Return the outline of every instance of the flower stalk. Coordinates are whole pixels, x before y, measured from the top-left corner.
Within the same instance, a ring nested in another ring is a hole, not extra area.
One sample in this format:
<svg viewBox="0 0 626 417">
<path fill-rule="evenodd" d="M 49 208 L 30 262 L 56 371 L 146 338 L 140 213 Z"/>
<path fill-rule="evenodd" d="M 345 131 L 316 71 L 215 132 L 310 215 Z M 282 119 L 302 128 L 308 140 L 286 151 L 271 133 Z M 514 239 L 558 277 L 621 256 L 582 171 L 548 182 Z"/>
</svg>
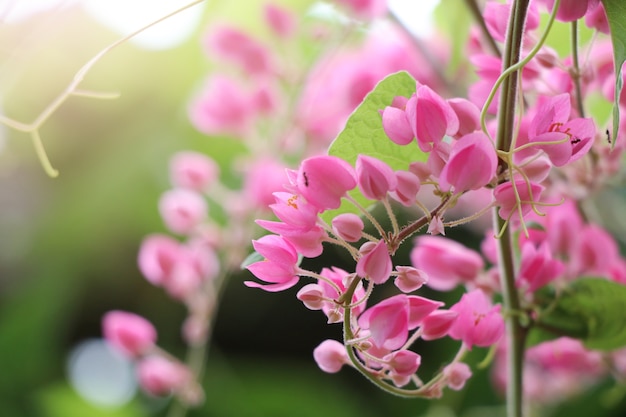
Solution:
<svg viewBox="0 0 626 417">
<path fill-rule="evenodd" d="M 508 376 L 506 398 L 508 417 L 521 417 L 523 413 L 523 399 L 522 370 L 526 332 L 519 319 L 516 315 L 508 314 L 506 318 L 506 336 L 508 343 L 507 372 Z M 497 150 L 509 152 L 514 142 L 515 121 L 520 69 L 513 72 L 503 81 L 500 94 L 500 107 L 498 113 L 498 123 L 496 144 Z M 505 309 L 509 311 L 518 311 L 520 307 L 519 296 L 515 286 L 512 236 L 509 228 L 506 228 L 498 241 L 499 270 Z M 529 6 L 529 0 L 518 0 L 513 3 L 509 20 L 503 60 L 503 71 L 510 67 L 515 65 L 520 61 L 525 22 Z M 505 221 L 499 215 L 497 209 L 493 210 L 494 230 L 501 230 L 505 225 Z M 500 159 L 500 169 L 506 169 L 505 162 Z"/>
</svg>

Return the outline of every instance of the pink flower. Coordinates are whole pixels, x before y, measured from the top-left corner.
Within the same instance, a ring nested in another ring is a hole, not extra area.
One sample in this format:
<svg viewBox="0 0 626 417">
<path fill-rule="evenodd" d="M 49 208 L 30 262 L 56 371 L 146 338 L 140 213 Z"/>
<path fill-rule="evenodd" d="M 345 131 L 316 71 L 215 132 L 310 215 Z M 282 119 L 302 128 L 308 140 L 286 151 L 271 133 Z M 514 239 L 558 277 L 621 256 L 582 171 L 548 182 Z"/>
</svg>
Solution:
<svg viewBox="0 0 626 417">
<path fill-rule="evenodd" d="M 167 395 L 183 388 L 191 379 L 191 372 L 183 365 L 160 356 L 151 356 L 140 361 L 137 365 L 137 373 L 139 384 L 146 392 L 156 396 Z"/>
<path fill-rule="evenodd" d="M 412 172 L 408 171 L 396 171 L 395 173 L 397 181 L 397 185 L 394 191 L 390 191 L 389 196 L 406 207 L 412 207 L 415 203 L 417 194 L 420 190 L 421 184 L 420 178 Z"/>
<path fill-rule="evenodd" d="M 394 283 L 401 291 L 405 293 L 409 293 L 415 291 L 421 287 L 428 282 L 428 278 L 427 274 L 423 271 L 416 268 L 405 266 L 396 266 L 397 277 L 394 281 Z"/>
<path fill-rule="evenodd" d="M 536 363 L 542 367 L 545 371 L 568 370 L 578 373 L 596 374 L 597 375 L 602 372 L 603 364 L 603 357 L 601 353 L 587 350 L 581 341 L 566 337 L 561 337 L 557 339 L 539 344 L 528 349 L 526 355 L 528 360 Z"/>
<path fill-rule="evenodd" d="M 309 203 L 300 196 L 284 192 L 274 192 L 276 203 L 269 206 L 274 214 L 283 222 L 294 227 L 309 230 L 316 225 L 318 217 L 318 209 Z"/>
<path fill-rule="evenodd" d="M 504 4 L 490 1 L 485 4 L 484 15 L 485 22 L 490 33 L 497 41 L 501 42 L 505 41 L 506 32 L 508 20 L 511 8 L 511 1 Z M 530 31 L 537 28 L 539 24 L 539 13 L 533 2 L 531 5 L 528 12 L 526 24 L 526 32 Z"/>
<path fill-rule="evenodd" d="M 210 135 L 226 134 L 236 136 L 244 136 L 250 129 L 256 116 L 256 110 L 251 94 L 242 89 L 241 82 L 225 76 L 217 75 L 210 78 L 198 96 L 192 101 L 189 111 L 190 121 L 198 131 Z"/>
<path fill-rule="evenodd" d="M 275 4 L 266 4 L 264 8 L 264 17 L 269 26 L 275 34 L 281 37 L 286 38 L 294 34 L 296 27 L 296 19 L 292 12 L 282 7 Z"/>
<path fill-rule="evenodd" d="M 551 252 L 556 256 L 563 258 L 575 259 L 574 251 L 578 243 L 583 227 L 583 221 L 575 203 L 567 199 L 564 203 L 557 206 L 547 208 L 544 227 L 550 232 L 546 234 L 546 238 L 549 243 Z"/>
<path fill-rule="evenodd" d="M 416 241 L 416 245 L 410 254 L 412 265 L 424 271 L 429 277 L 428 286 L 436 290 L 443 291 L 451 290 L 460 283 L 468 283 L 475 279 L 485 265 L 479 254 L 452 240 L 437 236 L 421 236 Z"/>
<path fill-rule="evenodd" d="M 502 64 L 500 58 L 485 54 L 474 54 L 469 59 L 479 77 L 478 81 L 469 87 L 468 96 L 471 102 L 480 107 L 484 105 L 488 96 L 501 72 Z M 496 114 L 499 102 L 499 96 L 497 93 L 488 108 L 489 114 Z"/>
<path fill-rule="evenodd" d="M 393 265 L 385 241 L 381 239 L 377 243 L 371 242 L 367 242 L 360 247 L 361 256 L 357 262 L 356 269 L 357 275 L 363 278 L 367 278 L 375 284 L 381 284 L 387 281 L 391 273 Z"/>
<path fill-rule="evenodd" d="M 351 284 L 352 279 L 356 279 L 354 274 L 348 274 L 345 270 L 335 267 L 321 269 L 320 275 L 334 283 L 340 290 L 339 292 L 327 282 L 323 280 L 318 280 L 318 284 L 321 288 L 325 297 L 331 300 L 335 300 L 346 291 L 347 287 Z M 335 301 L 327 302 L 322 305 L 322 310 L 329 319 L 329 322 L 334 322 L 342 319 L 342 312 L 338 310 Z M 360 282 L 357 286 L 351 302 L 355 303 L 360 300 L 365 296 L 365 290 Z M 366 304 L 362 303 L 352 308 L 353 316 L 359 316 L 365 308 Z"/>
<path fill-rule="evenodd" d="M 608 19 L 602 2 L 599 2 L 596 7 L 592 8 L 591 6 L 585 16 L 585 23 L 588 27 L 593 28 L 603 33 L 608 34 L 610 33 L 610 28 L 608 23 Z"/>
<path fill-rule="evenodd" d="M 219 168 L 215 162 L 209 157 L 201 153 L 190 151 L 183 151 L 175 154 L 170 161 L 170 179 L 174 187 L 185 188 L 202 192 L 207 190 L 219 177 Z"/>
<path fill-rule="evenodd" d="M 367 19 L 371 19 L 382 16 L 386 13 L 387 9 L 386 0 L 337 0 L 337 2 L 346 6 L 351 9 L 352 12 L 359 17 Z"/>
<path fill-rule="evenodd" d="M 313 350 L 313 355 L 316 362 L 322 371 L 329 373 L 337 373 L 345 364 L 349 364 L 350 360 L 348 356 L 344 345 L 334 340 L 326 340 Z"/>
<path fill-rule="evenodd" d="M 396 97 L 391 106 L 387 106 L 382 112 L 382 124 L 386 135 L 395 143 L 401 145 L 409 145 L 415 138 L 414 133 L 406 113 L 405 108 L 406 104 L 409 100 L 404 97 Z"/>
<path fill-rule="evenodd" d="M 518 278 L 519 281 L 524 282 L 528 285 L 528 291 L 533 292 L 551 282 L 563 274 L 565 267 L 562 262 L 552 258 L 547 241 L 536 248 L 532 242 L 526 242 L 522 248 L 520 267 Z"/>
<path fill-rule="evenodd" d="M 195 191 L 187 189 L 174 189 L 164 192 L 159 201 L 159 211 L 167 228 L 172 232 L 183 235 L 190 234 L 200 224 L 206 219 L 207 215 L 208 207 L 204 198 Z"/>
<path fill-rule="evenodd" d="M 334 217 L 331 223 L 333 231 L 337 236 L 348 242 L 356 242 L 361 239 L 364 226 L 363 220 L 357 215 L 353 213 L 343 213 Z"/>
<path fill-rule="evenodd" d="M 464 386 L 466 382 L 472 375 L 472 373 L 468 365 L 462 362 L 454 362 L 444 367 L 443 374 L 449 388 L 453 390 L 457 391 L 461 390 Z"/>
<path fill-rule="evenodd" d="M 276 203 L 273 193 L 283 190 L 283 186 L 287 180 L 284 164 L 272 158 L 264 157 L 260 157 L 249 163 L 246 168 L 244 175 L 243 195 L 246 203 L 245 206 L 251 208 L 265 209 L 271 204 Z"/>
<path fill-rule="evenodd" d="M 451 327 L 455 322 L 458 316 L 457 311 L 445 310 L 436 310 L 423 319 L 420 329 L 422 333 L 420 337 L 424 340 L 433 340 L 441 338 L 447 335 Z"/>
<path fill-rule="evenodd" d="M 417 328 L 423 319 L 439 307 L 443 305 L 443 303 L 416 296 L 410 296 L 401 294 L 391 297 L 366 310 L 358 319 L 359 327 L 370 331 L 370 339 L 375 347 L 393 350 L 402 347 L 408 338 L 408 331 Z"/>
<path fill-rule="evenodd" d="M 356 161 L 356 174 L 359 188 L 365 197 L 372 200 L 381 200 L 385 198 L 388 192 L 395 190 L 397 183 L 397 179 L 393 170 L 384 162 L 375 158 L 365 155 L 359 154 Z"/>
<path fill-rule="evenodd" d="M 237 64 L 247 73 L 253 75 L 261 75 L 273 72 L 270 53 L 266 47 L 259 43 L 256 39 L 245 33 L 235 28 L 223 26 L 215 29 L 205 37 L 204 42 L 210 56 L 215 55 L 220 58 L 228 60 Z"/>
<path fill-rule="evenodd" d="M 494 189 L 494 197 L 497 203 L 500 207 L 498 213 L 501 218 L 516 221 L 520 220 L 520 213 L 523 218 L 532 210 L 532 204 L 538 202 L 544 187 L 538 184 L 532 183 L 528 184 L 523 180 L 517 180 L 513 183 L 509 181 L 501 184 Z M 519 201 L 516 199 L 519 195 Z"/>
<path fill-rule="evenodd" d="M 321 211 L 339 208 L 341 204 L 341 199 L 350 190 L 356 187 L 357 184 L 354 169 L 345 161 L 337 157 L 331 156 L 316 156 L 304 160 L 301 164 L 298 172 L 296 185 L 299 192 L 311 204 L 317 207 Z"/>
<path fill-rule="evenodd" d="M 427 230 L 427 233 L 434 236 L 435 235 L 440 235 L 444 236 L 445 234 L 445 229 L 442 218 L 441 217 L 436 215 L 432 217 L 429 223 L 429 226 Z"/>
<path fill-rule="evenodd" d="M 317 284 L 308 284 L 304 286 L 297 292 L 296 297 L 308 308 L 312 310 L 320 310 L 324 305 L 327 301 L 324 296 L 323 288 Z"/>
<path fill-rule="evenodd" d="M 589 11 L 595 8 L 600 1 L 601 0 L 562 0 L 556 15 L 557 20 L 564 22 L 571 22 L 582 18 Z M 544 2 L 550 11 L 554 5 L 554 0 L 541 0 Z"/>
<path fill-rule="evenodd" d="M 388 362 L 388 366 L 392 369 L 395 374 L 402 376 L 411 376 L 417 371 L 421 363 L 421 357 L 417 353 L 407 350 L 398 350 L 384 357 L 384 360 Z"/>
<path fill-rule="evenodd" d="M 253 241 L 253 248 L 263 256 L 266 260 L 257 262 L 247 266 L 248 270 L 261 280 L 268 284 L 261 284 L 251 281 L 245 281 L 244 284 L 249 287 L 260 288 L 270 292 L 278 292 L 292 287 L 298 282 L 299 278 L 297 272 L 298 255 L 294 247 L 290 243 L 280 236 L 276 235 L 266 235 L 257 240 Z"/>
<path fill-rule="evenodd" d="M 607 231 L 596 225 L 588 224 L 583 227 L 576 236 L 576 242 L 571 254 L 570 263 L 575 274 L 600 274 L 604 276 L 608 276 L 613 266 L 617 264 L 620 260 L 619 248 L 615 240 Z"/>
<path fill-rule="evenodd" d="M 181 256 L 181 246 L 179 242 L 169 236 L 163 235 L 150 235 L 145 238 L 141 244 L 138 259 L 139 268 L 145 278 L 154 285 L 161 285 L 168 279 Z"/>
<path fill-rule="evenodd" d="M 500 339 L 504 332 L 504 321 L 500 313 L 501 305 L 493 306 L 483 291 L 479 289 L 476 289 L 463 295 L 460 301 L 449 309 L 458 313 L 458 317 L 450 329 L 449 336 L 457 340 L 462 340 L 469 350 L 473 346 L 487 347 L 495 343 Z"/>
<path fill-rule="evenodd" d="M 408 101 L 406 107 L 406 114 L 413 131 L 414 135 L 417 139 L 420 149 L 425 152 L 430 152 L 436 144 L 442 141 L 445 135 L 453 135 L 459 130 L 459 121 L 456 114 L 450 105 L 436 93 L 427 86 L 423 85 L 419 85 L 416 92 Z"/>
<path fill-rule="evenodd" d="M 459 129 L 454 135 L 455 138 L 459 138 L 465 135 L 472 133 L 477 130 L 480 130 L 480 109 L 475 104 L 468 100 L 461 98 L 455 98 L 447 100 L 447 101 L 454 111 L 459 121 Z"/>
<path fill-rule="evenodd" d="M 562 166 L 578 159 L 588 152 L 592 145 L 596 131 L 594 121 L 589 118 L 578 118 L 569 120 L 571 103 L 569 94 L 565 93 L 548 99 L 538 107 L 537 114 L 532 121 L 529 128 L 529 141 L 548 143 L 536 145 L 545 152 L 555 166 Z"/>
<path fill-rule="evenodd" d="M 410 382 L 410 377 L 417 372 L 421 363 L 421 356 L 413 351 L 407 350 L 398 350 L 400 351 L 395 351 L 383 357 L 385 364 L 389 371 L 389 376 L 397 386 L 403 386 Z"/>
<path fill-rule="evenodd" d="M 145 238 L 141 246 L 138 258 L 139 268 L 148 281 L 157 286 L 164 286 L 170 295 L 179 299 L 184 299 L 200 286 L 204 281 L 214 279 L 220 268 L 218 259 L 214 251 L 206 246 L 198 244 L 183 245 L 168 236 L 152 235 Z"/>
<path fill-rule="evenodd" d="M 154 327 L 149 321 L 142 317 L 132 313 L 121 311 L 110 311 L 104 315 L 102 321 L 103 335 L 108 342 L 121 352 L 131 357 L 137 357 L 149 351 L 155 344 L 157 337 L 157 333 Z"/>
<path fill-rule="evenodd" d="M 319 61 L 311 71 L 297 107 L 298 124 L 302 126 L 307 136 L 313 140 L 317 146 L 325 148 L 344 126 L 347 118 L 364 98 L 386 75 L 403 70 L 407 71 L 416 78 L 432 84 L 436 80 L 429 66 L 422 64 L 423 60 L 415 51 L 408 36 L 392 27 L 385 27 L 384 30 L 369 30 L 365 44 L 359 49 L 343 49 L 337 53 L 330 54 Z M 445 52 L 447 48 L 439 48 L 438 52 Z"/>
<path fill-rule="evenodd" d="M 280 235 L 295 248 L 296 251 L 306 257 L 313 258 L 318 256 L 322 253 L 323 249 L 322 243 L 327 236 L 325 231 L 321 226 L 305 227 L 298 227 L 284 223 L 264 220 L 257 220 L 256 223 L 260 226 L 269 231 Z"/>
<path fill-rule="evenodd" d="M 439 184 L 442 191 L 449 191 L 452 186 L 455 193 L 461 193 L 470 190 L 476 190 L 483 187 L 490 182 L 495 175 L 498 161 L 494 146 L 486 135 L 482 132 L 476 132 L 464 136 L 453 143 L 449 158 L 442 171 L 439 177 Z"/>
</svg>

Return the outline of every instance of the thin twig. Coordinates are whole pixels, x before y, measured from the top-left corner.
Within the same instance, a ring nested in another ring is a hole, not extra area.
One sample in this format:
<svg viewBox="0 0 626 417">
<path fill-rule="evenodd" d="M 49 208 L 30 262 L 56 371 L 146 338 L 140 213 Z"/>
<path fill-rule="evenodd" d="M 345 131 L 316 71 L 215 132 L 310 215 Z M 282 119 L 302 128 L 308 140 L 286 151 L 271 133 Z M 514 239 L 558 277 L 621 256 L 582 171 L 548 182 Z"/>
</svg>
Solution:
<svg viewBox="0 0 626 417">
<path fill-rule="evenodd" d="M 91 92 L 77 88 L 92 67 L 106 55 L 114 49 L 139 34 L 161 22 L 191 7 L 203 2 L 204 0 L 196 0 L 148 24 L 126 36 L 111 44 L 102 50 L 80 68 L 73 78 L 71 83 L 30 123 L 25 123 L 17 121 L 0 114 L 0 122 L 14 129 L 25 133 L 29 133 L 33 142 L 36 153 L 44 169 L 49 176 L 53 178 L 58 176 L 58 171 L 53 168 L 48 158 L 40 136 L 39 130 L 45 123 L 59 108 L 71 96 L 78 96 L 107 99 L 115 98 L 120 95 L 116 93 Z"/>
</svg>

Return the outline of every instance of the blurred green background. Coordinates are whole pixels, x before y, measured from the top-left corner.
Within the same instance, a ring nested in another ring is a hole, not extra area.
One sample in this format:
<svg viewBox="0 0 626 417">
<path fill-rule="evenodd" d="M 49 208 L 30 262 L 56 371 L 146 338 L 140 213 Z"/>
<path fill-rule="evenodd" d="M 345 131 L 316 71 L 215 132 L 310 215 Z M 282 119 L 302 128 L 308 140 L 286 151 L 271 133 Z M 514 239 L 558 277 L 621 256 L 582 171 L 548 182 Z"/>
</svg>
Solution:
<svg viewBox="0 0 626 417">
<path fill-rule="evenodd" d="M 166 413 L 165 402 L 137 394 L 131 402 L 119 407 L 99 408 L 82 398 L 67 381 L 68 353 L 82 341 L 100 337 L 100 317 L 110 309 L 131 310 L 148 318 L 158 326 L 160 344 L 175 353 L 184 353 L 179 328 L 185 314 L 183 307 L 171 301 L 162 291 L 149 285 L 141 276 L 135 262 L 140 241 L 148 233 L 165 231 L 155 206 L 161 193 L 170 186 L 166 169 L 170 154 L 186 148 L 207 152 L 225 166 L 239 147 L 227 138 L 207 138 L 191 128 L 186 115 L 187 102 L 212 66 L 202 52 L 199 37 L 211 21 L 223 19 L 245 27 L 252 32 L 263 30 L 258 20 L 262 2 L 253 0 L 222 2 L 204 9 L 202 22 L 187 41 L 173 49 L 147 50 L 127 43 L 102 59 L 87 76 L 83 86 L 98 91 L 120 91 L 120 99 L 108 101 L 71 97 L 41 130 L 52 164 L 62 172 L 56 180 L 45 177 L 26 134 L 4 129 L 0 157 L 0 417 L 148 416 Z M 242 417 L 268 417 L 483 416 L 503 416 L 502 399 L 491 388 L 487 371 L 478 371 L 465 391 L 448 395 L 441 401 L 403 400 L 380 392 L 350 369 L 333 376 L 320 372 L 310 353 L 325 338 L 340 337 L 340 328 L 327 326 L 321 313 L 308 311 L 294 298 L 295 290 L 272 295 L 242 286 L 243 275 L 231 277 L 220 307 L 204 383 L 208 400 L 191 416 Z M 0 88 L 2 113 L 19 121 L 30 122 L 70 81 L 77 70 L 97 52 L 120 37 L 77 7 L 39 13 L 19 22 L 4 22 L 0 27 Z M 554 411 L 554 415 L 624 415 L 618 411 L 604 413 L 601 403 L 607 386 Z M 423 351 L 423 370 L 433 373 L 446 359 L 450 344 L 444 341 Z M 310 2 L 303 0 L 281 2 L 302 12 Z M 480 361 L 486 352 L 475 348 L 471 361 Z"/>
</svg>

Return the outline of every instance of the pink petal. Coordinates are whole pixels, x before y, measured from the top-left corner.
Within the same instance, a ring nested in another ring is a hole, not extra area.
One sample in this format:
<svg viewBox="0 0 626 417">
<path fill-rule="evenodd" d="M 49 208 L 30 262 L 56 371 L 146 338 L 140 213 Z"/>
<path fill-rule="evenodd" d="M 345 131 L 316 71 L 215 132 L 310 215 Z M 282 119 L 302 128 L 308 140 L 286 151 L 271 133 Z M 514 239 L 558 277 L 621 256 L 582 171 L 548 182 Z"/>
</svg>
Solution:
<svg viewBox="0 0 626 417">
<path fill-rule="evenodd" d="M 411 126 L 407 118 L 405 110 L 389 106 L 383 110 L 382 117 L 383 128 L 387 136 L 395 143 L 401 145 L 409 145 L 415 138 Z"/>
</svg>

